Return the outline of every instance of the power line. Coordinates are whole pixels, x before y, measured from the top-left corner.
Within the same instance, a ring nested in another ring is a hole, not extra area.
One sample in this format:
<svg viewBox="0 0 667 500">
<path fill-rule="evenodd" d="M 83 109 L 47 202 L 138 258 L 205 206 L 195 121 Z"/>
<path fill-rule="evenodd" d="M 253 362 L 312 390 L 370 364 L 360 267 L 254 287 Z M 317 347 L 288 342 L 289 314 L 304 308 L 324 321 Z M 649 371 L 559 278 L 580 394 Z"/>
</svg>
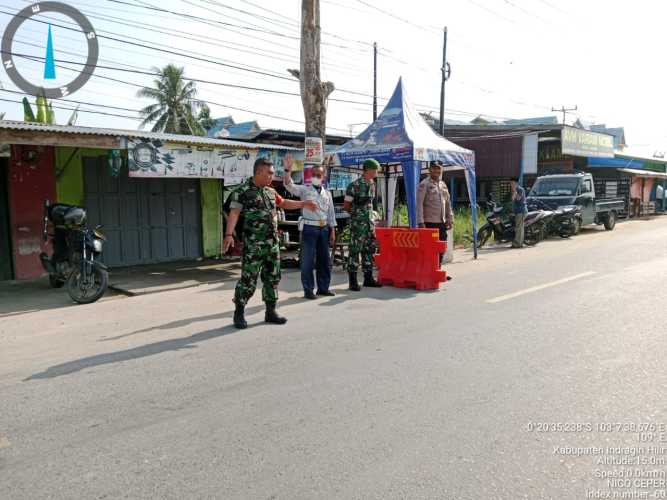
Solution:
<svg viewBox="0 0 667 500">
<path fill-rule="evenodd" d="M 194 78 L 183 75 L 183 80 L 238 89 L 293 96 L 300 97 L 300 93 L 255 87 Z M 160 72 L 147 71 L 138 67 L 130 68 L 123 68 L 98 64 L 95 69 L 102 69 L 156 77 L 160 76 Z M 21 53 L 11 52 L 10 55 L 35 61 L 45 61 L 44 57 L 30 55 Z M 345 99 L 329 98 L 329 101 L 362 105 L 369 105 L 370 103 L 366 102 L 346 100 Z M 54 59 L 54 62 L 82 66 L 86 66 L 86 63 L 72 60 Z M 103 76 L 82 70 L 82 73 L 103 78 Z M 139 87 L 144 86 L 130 82 L 122 82 Z M 29 44 L 25 42 L 20 42 L 29 45 L 40 47 L 36 44 Z M 68 53 L 72 55 L 79 55 L 70 52 Z M 120 80 L 113 80 L 119 83 Z M 5 51 L 0 51 L 0 53 L 5 53 Z"/>
<path fill-rule="evenodd" d="M 114 22 L 115 24 L 119 24 L 139 29 L 175 36 L 174 33 L 179 33 L 196 37 L 200 35 L 189 32 L 180 30 L 162 31 L 160 26 L 152 25 L 144 22 L 139 25 L 125 22 L 120 18 L 114 16 L 89 14 L 92 19 L 97 19 Z M 275 60 L 282 60 L 289 63 L 296 63 L 294 60 L 271 56 L 258 52 L 248 50 L 245 45 L 230 43 L 231 44 L 245 48 L 235 48 L 225 44 L 214 41 L 207 40 L 203 40 L 199 38 L 188 38 L 186 35 L 184 38 L 209 45 L 215 45 L 226 48 L 231 48 L 236 51 L 248 53 L 262 57 L 269 57 Z M 248 72 L 248 68 L 256 70 L 259 74 L 291 80 L 291 78 L 273 74 L 268 75 L 264 69 L 246 65 L 246 68 L 242 68 L 237 65 L 242 64 L 235 61 L 224 62 L 224 59 L 219 59 L 220 63 L 214 60 L 199 58 L 205 62 L 225 65 L 229 67 L 240 69 Z M 173 47 L 163 44 L 121 34 L 105 30 L 99 30 L 98 33 L 105 33 L 145 43 L 151 43 L 172 49 Z M 324 64 L 335 68 L 339 71 L 343 71 L 352 74 L 359 74 L 359 72 L 349 70 L 350 65 L 340 66 L 333 63 L 325 62 Z M 139 44 L 139 46 L 155 50 L 162 50 L 169 53 L 197 59 L 197 56 L 192 56 L 185 54 L 179 54 L 175 52 L 154 47 L 149 47 Z M 118 39 L 100 34 L 98 35 L 118 42 Z M 55 21 L 56 19 L 46 16 L 41 17 Z M 269 50 L 265 52 L 272 52 L 281 56 L 281 53 Z M 197 55 L 202 54 L 192 51 L 188 51 Z M 30 19 L 36 22 L 45 22 L 34 19 Z M 63 27 L 63 26 L 51 23 L 55 26 Z M 241 35 L 248 36 L 242 33 L 237 33 Z M 68 24 L 77 25 L 73 22 Z M 267 40 L 268 43 L 276 44 Z M 7 14 L 6 12 L 1 12 Z"/>
<path fill-rule="evenodd" d="M 534 17 L 539 20 L 548 24 L 550 24 L 549 22 L 536 14 L 527 10 L 510 0 L 505 0 L 506 3 L 515 8 L 521 11 L 527 15 L 530 16 Z"/>
<path fill-rule="evenodd" d="M 214 20 L 210 20 L 197 16 L 182 12 L 178 12 L 151 5 L 151 4 L 142 5 L 134 4 L 120 0 L 106 0 L 109 2 L 120 4 L 135 8 L 148 9 L 148 10 L 167 13 L 184 18 L 196 20 L 210 25 L 212 23 L 218 24 L 224 26 L 228 26 L 255 32 L 260 32 L 286 38 L 297 40 L 300 38 L 298 37 L 290 36 L 273 31 L 245 26 Z"/>
<path fill-rule="evenodd" d="M 380 12 L 388 16 L 407 24 L 417 28 L 422 31 L 426 29 L 427 27 L 412 22 L 404 18 L 382 9 L 371 4 L 363 0 L 357 0 L 357 2 L 368 7 Z"/>
<path fill-rule="evenodd" d="M 516 24 L 516 21 L 506 17 L 499 13 L 481 4 L 480 4 L 474 0 L 467 0 L 468 2 L 485 11 L 507 22 L 514 24 Z"/>
<path fill-rule="evenodd" d="M 107 105 L 69 99 L 52 98 L 51 101 L 61 101 L 73 103 L 81 105 L 93 106 L 101 108 L 117 110 L 122 111 L 127 111 L 135 113 L 139 113 L 139 110 L 129 108 Z M 4 92 L 9 93 L 26 96 L 26 97 L 32 95 L 23 92 L 0 88 L 0 92 Z"/>
<path fill-rule="evenodd" d="M 121 115 L 117 114 L 98 111 L 90 110 L 83 110 L 75 108 L 71 108 L 54 105 L 52 105 L 52 109 L 60 109 L 64 110 L 95 114 L 117 117 L 135 120 L 141 120 L 141 118 L 135 116 Z M 20 101 L 0 98 L 0 101 L 21 104 L 24 102 Z"/>
<path fill-rule="evenodd" d="M 151 43 L 144 40 L 140 43 L 104 35 L 98 33 L 96 37 L 106 39 L 133 46 L 145 48 L 156 51 L 187 58 L 201 61 L 221 66 L 271 77 L 288 81 L 293 81 L 293 78 L 278 75 L 262 71 L 255 70 L 248 67 L 244 67 L 233 64 L 229 64 L 219 61 L 213 60 L 209 58 L 191 55 L 173 50 L 163 49 L 146 44 Z M 34 22 L 55 26 L 72 31 L 82 33 L 82 30 L 70 27 L 44 21 L 26 16 L 18 16 Z M 0 13 L 8 15 L 16 15 L 14 14 L 0 10 Z M 138 40 L 138 38 L 132 37 L 133 39 Z M 111 1 L 120 1 L 118 0 L 108 0 Z"/>
</svg>

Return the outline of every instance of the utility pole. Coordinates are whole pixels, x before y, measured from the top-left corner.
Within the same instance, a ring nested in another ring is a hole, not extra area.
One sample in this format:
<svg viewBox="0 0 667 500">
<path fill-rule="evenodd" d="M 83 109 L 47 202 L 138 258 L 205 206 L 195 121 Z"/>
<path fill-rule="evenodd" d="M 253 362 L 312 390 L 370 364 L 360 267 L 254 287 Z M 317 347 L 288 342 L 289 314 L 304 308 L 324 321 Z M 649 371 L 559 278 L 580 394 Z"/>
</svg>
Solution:
<svg viewBox="0 0 667 500">
<path fill-rule="evenodd" d="M 321 82 L 320 77 L 320 42 L 321 38 L 320 17 L 320 0 L 302 0 L 301 38 L 300 53 L 300 70 L 287 70 L 291 74 L 300 80 L 300 90 L 305 119 L 305 137 L 314 137 L 322 139 L 323 147 L 326 140 L 326 121 L 327 99 L 335 88 L 333 82 Z M 304 165 L 304 180 L 310 177 L 307 172 L 312 165 Z"/>
<path fill-rule="evenodd" d="M 573 111 L 577 111 L 578 107 L 576 104 L 574 108 L 565 108 L 563 105 L 560 109 L 554 108 L 552 107 L 551 111 L 554 112 L 562 112 L 563 114 L 563 119 L 562 123 L 565 124 L 566 117 L 566 113 Z"/>
<path fill-rule="evenodd" d="M 443 58 L 441 70 L 442 74 L 441 86 L 440 107 L 440 128 L 439 126 L 440 135 L 444 137 L 444 130 L 445 126 L 444 124 L 445 102 L 445 85 L 446 81 L 450 78 L 451 74 L 451 68 L 446 58 L 447 38 L 447 27 L 444 27 L 443 52 Z"/>
<path fill-rule="evenodd" d="M 377 120 L 377 56 L 378 52 L 377 49 L 377 44 L 378 43 L 374 42 L 373 47 L 373 62 L 374 66 L 373 83 L 373 121 Z"/>
</svg>

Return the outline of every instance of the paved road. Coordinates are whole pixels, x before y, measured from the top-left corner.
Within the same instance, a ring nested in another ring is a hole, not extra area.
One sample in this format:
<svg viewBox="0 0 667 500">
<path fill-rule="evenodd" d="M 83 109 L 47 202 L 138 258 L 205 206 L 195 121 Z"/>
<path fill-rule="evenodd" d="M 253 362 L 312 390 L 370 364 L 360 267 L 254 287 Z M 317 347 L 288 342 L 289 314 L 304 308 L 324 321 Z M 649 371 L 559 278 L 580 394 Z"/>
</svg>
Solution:
<svg viewBox="0 0 667 500">
<path fill-rule="evenodd" d="M 30 311 L 26 305 L 0 315 L 0 498 L 5 499 L 204 499 L 585 499 L 592 491 L 661 495 L 659 480 L 667 467 L 667 375 L 664 289 L 667 272 L 667 218 L 619 224 L 613 233 L 590 229 L 571 241 L 550 241 L 528 250 L 483 250 L 478 261 L 450 265 L 454 280 L 433 294 L 387 288 L 351 296 L 339 276 L 338 297 L 303 304 L 297 292 L 284 294 L 282 311 L 290 317 L 286 328 L 264 326 L 259 301 L 252 302 L 249 330 L 239 333 L 230 328 L 232 282 L 132 298 L 115 297 L 91 306 Z M 610 478 L 601 478 L 621 468 L 659 477 L 652 484 L 633 481 L 630 488 L 609 489 Z M 651 459 L 641 466 L 597 465 L 598 460 L 619 460 L 637 455 Z M 298 276 L 289 273 L 284 286 L 295 291 Z M 603 447 L 605 455 L 590 455 Z"/>
</svg>

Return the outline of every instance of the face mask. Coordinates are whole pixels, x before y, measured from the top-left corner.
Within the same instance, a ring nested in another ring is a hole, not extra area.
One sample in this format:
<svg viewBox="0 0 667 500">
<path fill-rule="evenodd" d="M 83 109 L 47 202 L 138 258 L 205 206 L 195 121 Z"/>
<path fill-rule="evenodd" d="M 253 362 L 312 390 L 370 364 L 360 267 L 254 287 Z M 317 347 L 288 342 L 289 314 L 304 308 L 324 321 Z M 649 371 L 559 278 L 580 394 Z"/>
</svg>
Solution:
<svg viewBox="0 0 667 500">
<path fill-rule="evenodd" d="M 311 183 L 314 187 L 318 187 L 322 185 L 322 179 L 318 177 L 313 177 L 312 176 Z"/>
</svg>

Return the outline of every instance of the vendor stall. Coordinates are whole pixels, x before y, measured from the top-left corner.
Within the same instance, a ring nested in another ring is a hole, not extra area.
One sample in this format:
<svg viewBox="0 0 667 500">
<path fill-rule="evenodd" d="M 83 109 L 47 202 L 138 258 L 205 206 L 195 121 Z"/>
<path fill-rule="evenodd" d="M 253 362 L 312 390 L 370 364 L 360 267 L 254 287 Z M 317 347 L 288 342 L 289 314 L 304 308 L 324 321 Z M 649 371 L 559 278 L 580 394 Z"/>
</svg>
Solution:
<svg viewBox="0 0 667 500">
<path fill-rule="evenodd" d="M 337 169 L 361 172 L 363 160 L 372 158 L 384 165 L 381 190 L 384 194 L 383 199 L 385 219 L 385 225 L 390 226 L 394 200 L 391 195 L 395 188 L 395 178 L 403 177 L 406 191 L 409 222 L 411 228 L 417 228 L 417 192 L 421 173 L 427 171 L 430 161 L 440 161 L 445 166 L 444 171 L 461 170 L 465 172 L 471 208 L 474 244 L 473 249 L 475 259 L 477 255 L 476 235 L 477 231 L 477 215 L 474 153 L 455 144 L 436 134 L 412 105 L 406 93 L 402 79 L 399 80 L 394 93 L 383 111 L 371 125 L 359 135 L 338 148 L 334 153 L 332 164 Z"/>
</svg>

